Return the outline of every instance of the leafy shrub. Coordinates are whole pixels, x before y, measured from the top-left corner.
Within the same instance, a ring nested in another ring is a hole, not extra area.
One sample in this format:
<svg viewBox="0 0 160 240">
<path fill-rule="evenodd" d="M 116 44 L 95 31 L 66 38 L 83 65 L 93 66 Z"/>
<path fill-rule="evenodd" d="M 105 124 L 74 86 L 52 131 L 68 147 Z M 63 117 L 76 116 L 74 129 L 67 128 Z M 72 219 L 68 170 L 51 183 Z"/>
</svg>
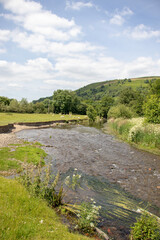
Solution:
<svg viewBox="0 0 160 240">
<path fill-rule="evenodd" d="M 133 114 L 133 113 L 130 109 L 130 108 L 122 104 L 119 105 L 111 107 L 108 113 L 108 118 L 132 118 Z"/>
<path fill-rule="evenodd" d="M 160 229 L 158 225 L 157 219 L 154 217 L 146 213 L 145 213 L 140 217 L 142 218 L 137 219 L 137 221 L 131 229 L 131 239 L 134 240 L 160 240 Z"/>
<path fill-rule="evenodd" d="M 144 116 L 146 117 L 147 122 L 156 123 L 160 123 L 160 98 L 156 95 L 151 95 L 144 104 L 143 107 L 144 112 Z"/>
</svg>

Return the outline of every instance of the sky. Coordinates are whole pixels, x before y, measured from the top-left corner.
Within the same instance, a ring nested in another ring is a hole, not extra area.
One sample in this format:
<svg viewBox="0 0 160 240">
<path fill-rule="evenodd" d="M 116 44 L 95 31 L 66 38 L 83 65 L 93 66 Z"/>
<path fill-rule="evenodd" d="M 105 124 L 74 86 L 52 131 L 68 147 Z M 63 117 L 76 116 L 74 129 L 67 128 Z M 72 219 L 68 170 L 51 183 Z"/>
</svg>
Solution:
<svg viewBox="0 0 160 240">
<path fill-rule="evenodd" d="M 42 97 L 51 96 L 55 90 L 62 89 L 75 90 L 88 84 L 107 80 L 129 78 L 147 76 L 160 76 L 160 0 L 72 0 L 0 0 L 0 95 L 19 100 L 26 98 L 30 101 Z"/>
</svg>

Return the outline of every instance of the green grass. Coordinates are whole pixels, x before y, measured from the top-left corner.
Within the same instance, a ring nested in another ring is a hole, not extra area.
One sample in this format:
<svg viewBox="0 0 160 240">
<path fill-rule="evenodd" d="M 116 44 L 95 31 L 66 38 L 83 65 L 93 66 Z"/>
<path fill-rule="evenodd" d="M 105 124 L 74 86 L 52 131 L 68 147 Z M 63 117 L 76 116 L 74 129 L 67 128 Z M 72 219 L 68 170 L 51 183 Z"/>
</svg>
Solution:
<svg viewBox="0 0 160 240">
<path fill-rule="evenodd" d="M 77 234 L 69 233 L 69 232 L 66 226 L 62 225 L 59 219 L 54 210 L 53 210 L 47 206 L 46 202 L 36 198 L 31 197 L 25 188 L 19 183 L 15 180 L 6 179 L 0 176 L 0 240 L 23 240 L 27 239 L 34 240 L 67 240 L 84 240 L 89 238 Z"/>
<path fill-rule="evenodd" d="M 20 162 L 19 161 L 23 162 L 31 163 L 35 165 L 38 165 L 41 161 L 41 165 L 43 165 L 45 164 L 44 159 L 47 155 L 44 150 L 36 146 L 38 146 L 36 143 L 32 145 L 25 145 L 25 146 L 17 144 L 19 145 L 17 146 L 13 145 L 10 147 L 1 148 L 0 151 L 0 171 L 7 171 L 13 169 L 17 170 L 18 171 L 20 170 L 21 166 Z M 18 161 L 16 160 L 20 160 Z"/>
<path fill-rule="evenodd" d="M 84 115 L 70 115 L 52 114 L 30 114 L 12 113 L 0 113 L 0 126 L 6 125 L 10 123 L 27 122 L 45 122 L 49 121 L 64 120 L 69 120 L 84 119 L 87 117 Z"/>
<path fill-rule="evenodd" d="M 20 169 L 20 163 L 19 163 L 15 160 L 9 160 L 10 158 L 10 148 L 6 148 L 8 147 L 5 148 L 1 148 L 0 151 L 0 171 L 7 171 L 12 169 L 16 169 L 16 170 Z"/>
</svg>

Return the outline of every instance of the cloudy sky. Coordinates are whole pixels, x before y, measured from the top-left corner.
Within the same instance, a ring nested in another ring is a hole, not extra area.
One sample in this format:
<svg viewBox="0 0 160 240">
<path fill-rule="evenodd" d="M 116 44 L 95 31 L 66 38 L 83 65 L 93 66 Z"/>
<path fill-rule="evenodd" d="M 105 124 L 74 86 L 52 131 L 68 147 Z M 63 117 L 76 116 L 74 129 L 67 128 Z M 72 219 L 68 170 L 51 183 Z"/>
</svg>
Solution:
<svg viewBox="0 0 160 240">
<path fill-rule="evenodd" d="M 0 96 L 6 96 L 10 98 L 15 98 L 19 100 L 23 97 L 30 101 L 38 98 L 52 95 L 54 90 L 61 89 L 67 89 L 74 90 L 90 83 L 114 79 L 154 75 L 160 76 L 160 0 L 72 0 L 0 0 Z"/>
</svg>

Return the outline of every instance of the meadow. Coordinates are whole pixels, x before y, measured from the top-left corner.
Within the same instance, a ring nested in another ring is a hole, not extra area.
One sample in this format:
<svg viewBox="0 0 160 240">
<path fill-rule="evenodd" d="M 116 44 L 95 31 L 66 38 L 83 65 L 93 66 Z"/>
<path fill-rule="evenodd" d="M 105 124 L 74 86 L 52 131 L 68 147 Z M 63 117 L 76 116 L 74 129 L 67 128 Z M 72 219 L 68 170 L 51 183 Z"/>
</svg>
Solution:
<svg viewBox="0 0 160 240">
<path fill-rule="evenodd" d="M 1 126 L 13 123 L 24 122 L 45 122 L 49 121 L 64 120 L 68 121 L 71 120 L 75 120 L 86 119 L 86 116 L 84 115 L 72 115 L 52 114 L 36 114 L 18 113 L 0 113 L 0 126 Z"/>
</svg>

